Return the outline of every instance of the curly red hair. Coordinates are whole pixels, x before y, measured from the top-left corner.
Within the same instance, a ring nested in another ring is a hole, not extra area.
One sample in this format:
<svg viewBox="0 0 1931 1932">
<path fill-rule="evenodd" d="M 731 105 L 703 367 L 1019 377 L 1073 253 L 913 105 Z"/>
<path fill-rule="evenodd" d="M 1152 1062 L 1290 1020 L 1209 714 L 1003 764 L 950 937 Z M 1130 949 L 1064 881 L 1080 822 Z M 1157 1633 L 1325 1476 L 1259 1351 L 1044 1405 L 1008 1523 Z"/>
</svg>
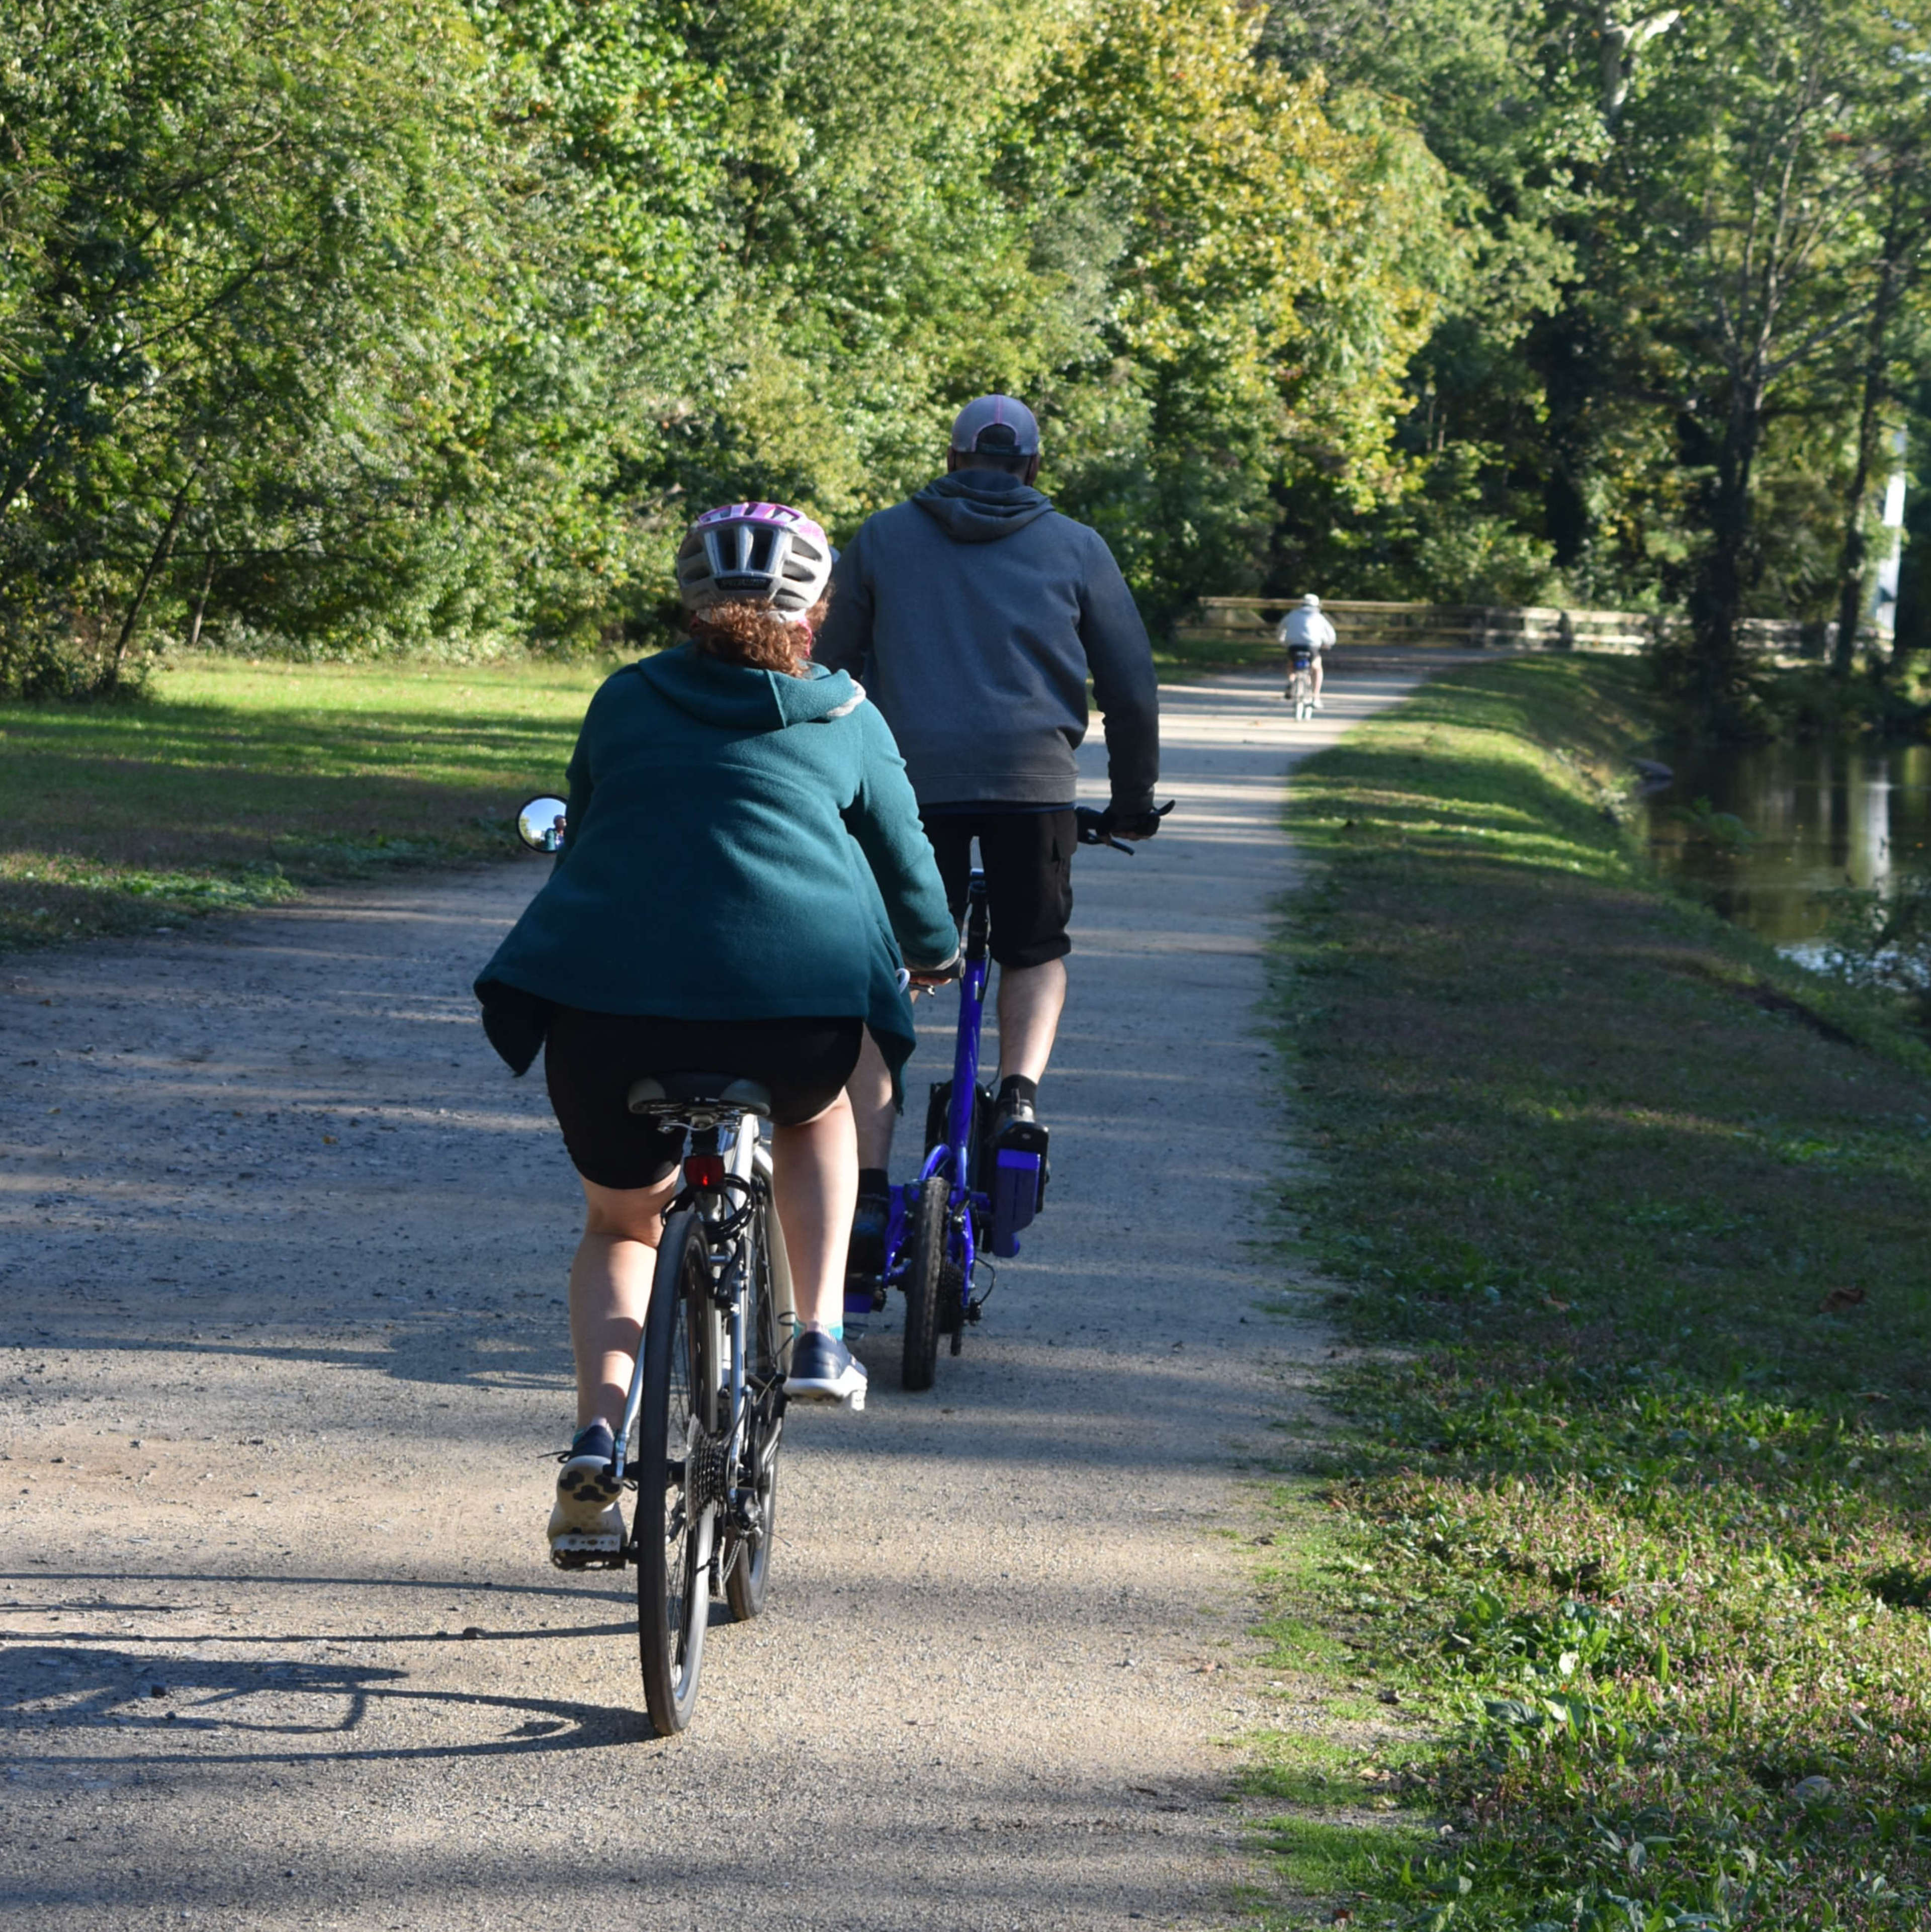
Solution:
<svg viewBox="0 0 1931 1932">
<path fill-rule="evenodd" d="M 766 604 L 743 601 L 723 603 L 687 616 L 687 628 L 693 642 L 701 652 L 726 662 L 801 677 L 806 674 L 814 634 L 825 616 L 828 600 L 821 598 L 799 622 L 791 621 Z"/>
</svg>

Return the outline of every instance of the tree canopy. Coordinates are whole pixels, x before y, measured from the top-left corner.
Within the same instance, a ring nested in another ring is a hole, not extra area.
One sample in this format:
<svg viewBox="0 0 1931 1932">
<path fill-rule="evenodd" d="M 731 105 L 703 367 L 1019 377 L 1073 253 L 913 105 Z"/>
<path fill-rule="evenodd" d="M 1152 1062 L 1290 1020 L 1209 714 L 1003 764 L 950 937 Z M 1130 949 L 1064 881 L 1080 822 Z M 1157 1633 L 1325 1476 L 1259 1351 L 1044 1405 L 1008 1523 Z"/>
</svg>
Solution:
<svg viewBox="0 0 1931 1932">
<path fill-rule="evenodd" d="M 727 8 L 669 0 L 16 0 L 0 51 L 0 688 L 61 691 L 132 678 L 145 652 L 182 640 L 319 652 L 574 646 L 661 634 L 672 531 L 697 506 L 754 493 L 801 503 L 841 535 L 937 469 L 950 412 L 991 387 L 1028 396 L 1046 427 L 1045 488 L 1108 536 L 1155 621 L 1210 590 L 1610 602 L 1692 610 L 1704 686 L 1733 682 L 1741 618 L 1861 609 L 1892 436 L 1922 394 L 1931 185 L 1925 30 L 1873 0 L 1726 0 L 1639 12 L 1623 0 L 749 0 Z"/>
<path fill-rule="evenodd" d="M 1471 262 L 1413 365 L 1398 446 L 1410 460 L 1411 494 L 1382 518 L 1349 521 L 1290 512 L 1294 536 L 1311 567 L 1386 595 L 1462 595 L 1477 601 L 1566 600 L 1686 610 L 1695 622 L 1690 674 L 1701 697 L 1719 709 L 1740 676 L 1737 626 L 1747 616 L 1853 620 L 1868 604 L 1880 441 L 1912 416 L 1913 375 L 1927 361 L 1927 212 L 1931 212 L 1931 28 L 1921 14 L 1870 0 L 1702 0 L 1672 8 L 1598 0 L 1275 0 L 1265 45 L 1285 69 L 1398 100 L 1447 170 Z"/>
</svg>

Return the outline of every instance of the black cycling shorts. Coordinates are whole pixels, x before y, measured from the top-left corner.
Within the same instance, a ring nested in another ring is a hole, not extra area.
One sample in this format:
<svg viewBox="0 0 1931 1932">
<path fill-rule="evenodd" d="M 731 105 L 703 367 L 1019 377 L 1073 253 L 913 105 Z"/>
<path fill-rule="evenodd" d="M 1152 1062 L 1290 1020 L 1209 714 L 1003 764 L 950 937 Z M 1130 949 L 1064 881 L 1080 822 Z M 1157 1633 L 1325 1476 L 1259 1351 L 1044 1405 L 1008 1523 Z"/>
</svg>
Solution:
<svg viewBox="0 0 1931 1932">
<path fill-rule="evenodd" d="M 1018 810 L 994 806 L 981 809 L 929 811 L 921 814 L 955 917 L 964 914 L 973 840 L 976 836 L 987 883 L 991 957 L 1003 966 L 1028 968 L 1066 956 L 1072 947 L 1067 929 L 1072 907 L 1072 861 L 1078 836 L 1074 809 Z"/>
<path fill-rule="evenodd" d="M 559 1006 L 550 1018 L 545 1046 L 545 1082 L 571 1160 L 584 1179 L 619 1191 L 655 1186 L 668 1176 L 682 1157 L 682 1138 L 628 1111 L 628 1089 L 640 1077 L 671 1073 L 714 1072 L 756 1081 L 770 1091 L 775 1124 L 799 1125 L 833 1103 L 856 1066 L 864 1024 L 860 1018 L 805 1017 L 716 1022 L 607 1014 Z"/>
</svg>

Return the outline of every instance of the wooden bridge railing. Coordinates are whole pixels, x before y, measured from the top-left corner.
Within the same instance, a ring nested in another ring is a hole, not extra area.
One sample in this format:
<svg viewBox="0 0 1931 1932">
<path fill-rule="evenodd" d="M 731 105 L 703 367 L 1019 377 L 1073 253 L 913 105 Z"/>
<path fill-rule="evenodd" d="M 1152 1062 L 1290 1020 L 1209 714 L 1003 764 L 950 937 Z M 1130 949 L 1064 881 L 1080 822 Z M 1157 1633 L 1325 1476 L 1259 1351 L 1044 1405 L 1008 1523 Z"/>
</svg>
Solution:
<svg viewBox="0 0 1931 1932">
<path fill-rule="evenodd" d="M 1566 650 L 1632 655 L 1678 632 L 1683 620 L 1646 613 L 1540 607 L 1495 607 L 1324 599 L 1322 608 L 1336 627 L 1340 649 L 1393 646 L 1532 651 Z M 1230 596 L 1203 598 L 1178 632 L 1188 641 L 1258 640 L 1300 600 Z M 1747 648 L 1778 656 L 1815 653 L 1824 644 L 1816 628 L 1794 620 L 1747 620 L 1741 628 Z"/>
</svg>

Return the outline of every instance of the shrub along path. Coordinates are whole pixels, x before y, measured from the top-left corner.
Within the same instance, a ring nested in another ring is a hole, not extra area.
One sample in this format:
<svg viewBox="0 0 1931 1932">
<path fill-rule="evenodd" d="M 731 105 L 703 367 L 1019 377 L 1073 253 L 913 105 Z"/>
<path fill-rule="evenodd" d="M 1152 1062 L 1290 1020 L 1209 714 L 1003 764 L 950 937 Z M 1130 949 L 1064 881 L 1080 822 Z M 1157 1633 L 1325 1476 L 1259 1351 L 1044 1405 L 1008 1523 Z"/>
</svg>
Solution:
<svg viewBox="0 0 1931 1932">
<path fill-rule="evenodd" d="M 1321 1573 L 1297 1560 L 1275 1577 L 1283 1661 L 1332 1654 L 1431 1721 L 1440 1747 L 1416 1766 L 1385 1758 L 1374 1775 L 1450 1826 L 1432 1862 L 1339 1854 L 1294 1753 L 1277 1751 L 1273 1788 L 1302 1798 L 1278 1841 L 1303 1887 L 1328 1886 L 1361 1922 L 1486 1928 L 1921 1927 L 1931 1913 L 1931 1056 L 1884 1011 L 1824 987 L 1732 929 L 1655 890 L 1612 818 L 1627 751 L 1648 730 L 1635 667 L 1548 659 L 1453 672 L 1304 767 L 1291 796 L 1290 830 L 1324 865 L 1293 900 L 1282 938 L 1284 1024 L 1327 1183 L 1300 1232 L 1350 1292 L 1336 1312 L 1367 1349 L 1346 1378 L 1352 1448 L 1320 1496 L 1342 1512 L 1342 1559 Z M 1306 1490 L 1282 1495 L 1288 1521 L 1306 1520 Z"/>
</svg>

